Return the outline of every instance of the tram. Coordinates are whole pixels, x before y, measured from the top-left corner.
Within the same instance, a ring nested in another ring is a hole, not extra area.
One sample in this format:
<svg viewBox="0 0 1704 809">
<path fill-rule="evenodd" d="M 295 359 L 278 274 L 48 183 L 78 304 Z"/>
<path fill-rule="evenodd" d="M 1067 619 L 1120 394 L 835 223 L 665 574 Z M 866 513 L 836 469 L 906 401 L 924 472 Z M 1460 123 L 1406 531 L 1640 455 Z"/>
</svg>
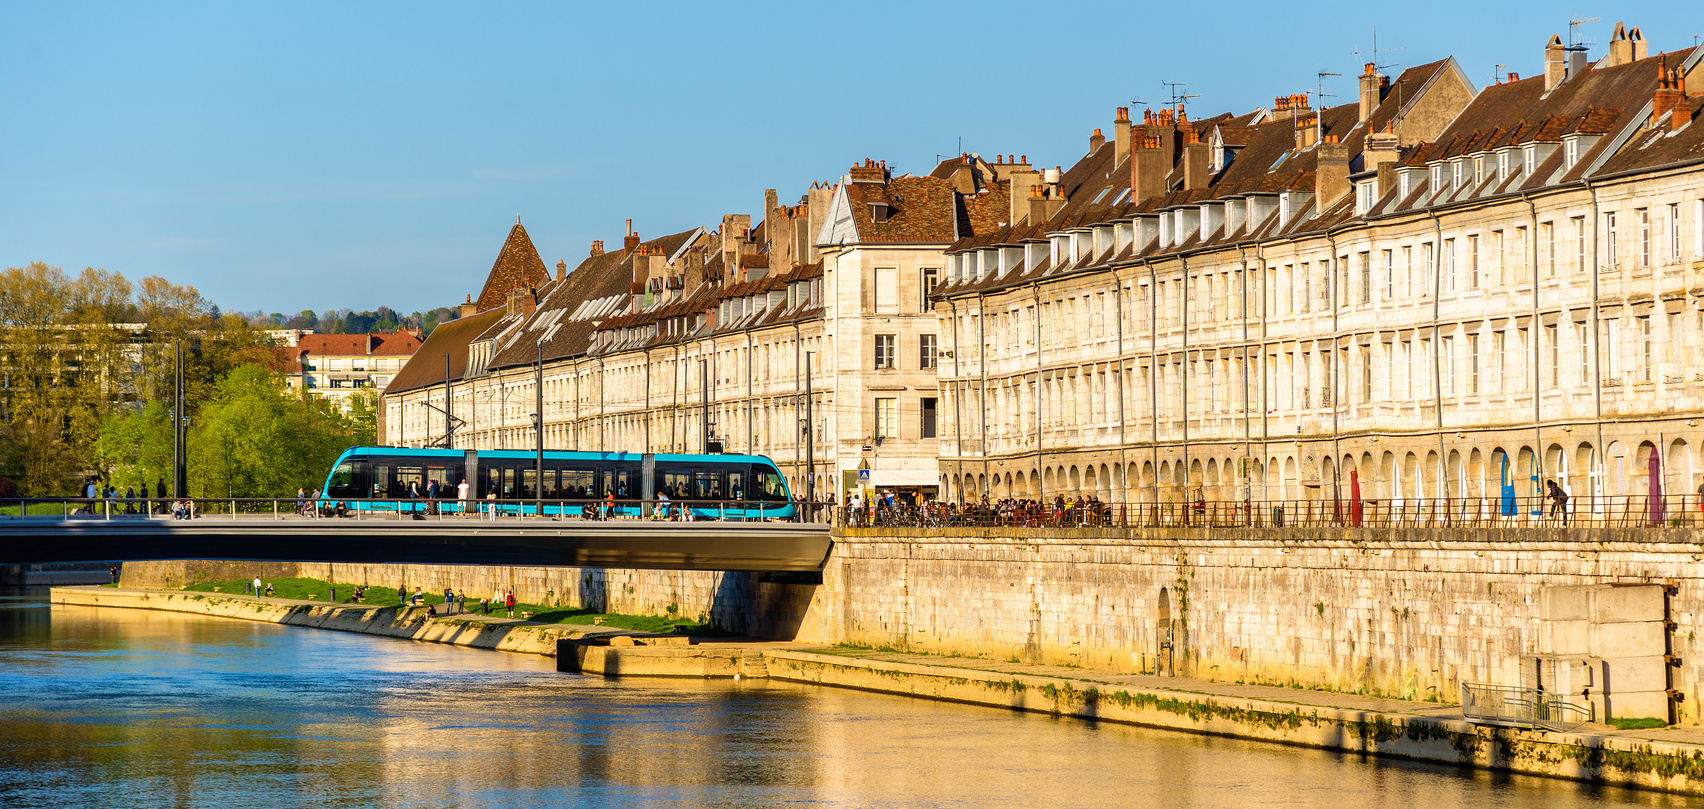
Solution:
<svg viewBox="0 0 1704 809">
<path fill-rule="evenodd" d="M 648 454 L 604 452 L 545 451 L 541 481 L 535 452 L 523 451 L 352 447 L 340 455 L 327 475 L 318 504 L 320 508 L 369 511 L 504 514 L 537 514 L 542 505 L 545 516 L 645 516 L 682 517 L 741 520 L 792 519 L 796 513 L 785 479 L 772 460 L 762 456 L 721 454 Z M 466 500 L 459 499 L 459 485 L 465 480 L 470 485 Z M 431 482 L 438 482 L 437 498 L 426 496 Z"/>
</svg>

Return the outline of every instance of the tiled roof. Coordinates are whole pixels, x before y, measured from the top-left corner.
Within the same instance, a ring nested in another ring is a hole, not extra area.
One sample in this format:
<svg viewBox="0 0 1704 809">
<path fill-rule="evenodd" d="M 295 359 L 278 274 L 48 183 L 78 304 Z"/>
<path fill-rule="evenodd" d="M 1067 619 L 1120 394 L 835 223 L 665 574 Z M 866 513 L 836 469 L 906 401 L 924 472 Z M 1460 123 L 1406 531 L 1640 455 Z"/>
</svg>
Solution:
<svg viewBox="0 0 1704 809">
<path fill-rule="evenodd" d="M 523 226 L 518 221 L 512 228 L 489 273 L 483 288 L 476 299 L 477 309 L 481 311 L 504 306 L 509 292 L 514 289 L 541 286 L 549 280 L 549 273 Z"/>
<path fill-rule="evenodd" d="M 421 347 L 421 340 L 411 331 L 400 331 L 393 333 L 356 334 L 305 334 L 298 338 L 297 353 L 305 352 L 317 356 L 349 356 L 356 355 L 395 356 L 410 356 Z"/>
<path fill-rule="evenodd" d="M 414 354 L 412 359 L 395 375 L 385 389 L 386 394 L 443 384 L 445 380 L 445 354 L 449 357 L 449 373 L 452 380 L 461 378 L 465 372 L 468 356 L 467 347 L 472 340 L 503 315 L 503 309 L 494 309 L 445 323 L 436 327 Z"/>
</svg>

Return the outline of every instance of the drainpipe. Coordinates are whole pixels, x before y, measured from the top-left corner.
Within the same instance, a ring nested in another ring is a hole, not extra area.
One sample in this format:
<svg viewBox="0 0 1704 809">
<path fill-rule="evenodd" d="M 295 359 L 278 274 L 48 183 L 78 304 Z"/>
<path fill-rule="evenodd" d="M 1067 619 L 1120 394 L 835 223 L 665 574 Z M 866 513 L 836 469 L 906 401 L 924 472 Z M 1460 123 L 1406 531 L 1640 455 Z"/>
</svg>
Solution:
<svg viewBox="0 0 1704 809">
<path fill-rule="evenodd" d="M 1542 327 L 1540 316 L 1539 274 L 1537 256 L 1537 228 L 1536 209 L 1529 192 L 1522 191 L 1521 197 L 1529 209 L 1530 252 L 1532 299 L 1532 320 L 1535 326 L 1534 355 L 1534 366 L 1533 427 L 1536 453 L 1540 469 L 1544 469 L 1540 395 L 1538 366 L 1539 362 L 1537 334 Z M 1554 357 L 1558 353 L 1561 336 L 1559 315 L 1557 337 L 1552 347 Z"/>
<path fill-rule="evenodd" d="M 1446 483 L 1447 453 L 1445 445 L 1441 385 L 1440 347 L 1439 334 L 1441 315 L 1441 263 L 1444 244 L 1441 234 L 1440 218 L 1435 211 L 1429 209 L 1427 213 L 1432 222 L 1435 240 L 1432 255 L 1433 288 L 1432 292 L 1433 308 L 1431 335 L 1432 349 L 1432 369 L 1436 433 L 1439 452 L 1439 467 L 1436 473 L 1439 484 L 1435 489 L 1443 489 Z"/>
<path fill-rule="evenodd" d="M 1042 313 L 1038 282 L 1031 282 L 1033 308 L 1032 325 L 1034 332 L 1034 347 L 1036 359 L 1036 376 L 1032 392 L 1035 433 L 1035 448 L 1037 483 L 1037 501 L 1045 501 L 1045 477 L 1042 473 L 1043 460 L 1042 405 L 1042 366 L 1041 319 Z"/>
<path fill-rule="evenodd" d="M 1118 375 L 1117 402 L 1119 441 L 1119 469 L 1117 477 L 1123 481 L 1123 498 L 1128 503 L 1130 492 L 1127 465 L 1126 403 L 1124 394 L 1126 371 L 1124 366 L 1122 281 L 1118 272 L 1115 268 L 1111 272 L 1114 282 L 1114 292 L 1116 327 L 1115 355 Z"/>
<path fill-rule="evenodd" d="M 1592 224 L 1592 240 L 1590 277 L 1592 318 L 1593 384 L 1593 394 L 1596 441 L 1595 453 L 1598 458 L 1600 486 L 1604 489 L 1607 497 L 1608 468 L 1607 447 L 1604 442 L 1603 428 L 1602 375 L 1601 343 L 1599 333 L 1601 316 L 1598 261 L 1600 236 L 1599 213 L 1597 190 L 1588 178 L 1583 180 L 1584 186 L 1589 193 Z"/>
<path fill-rule="evenodd" d="M 1181 436 L 1180 447 L 1182 454 L 1183 474 L 1185 482 L 1181 496 L 1187 501 L 1191 493 L 1190 488 L 1192 481 L 1189 463 L 1190 456 L 1189 439 L 1189 398 L 1191 380 L 1189 335 L 1190 299 L 1189 268 L 1186 256 L 1180 253 L 1177 258 L 1181 267 L 1180 284 L 1180 335 L 1183 360 L 1181 364 Z"/>
<path fill-rule="evenodd" d="M 1339 418 L 1343 392 L 1339 388 L 1338 352 L 1341 338 L 1339 315 L 1341 301 L 1346 299 L 1347 291 L 1340 279 L 1346 268 L 1340 265 L 1335 234 L 1326 233 L 1331 252 L 1327 262 L 1333 268 L 1326 285 L 1331 303 L 1331 346 L 1326 365 L 1326 376 L 1333 396 L 1332 415 L 1332 438 L 1333 500 L 1335 505 L 1341 501 L 1341 466 Z"/>
<path fill-rule="evenodd" d="M 1252 436 L 1252 423 L 1249 411 L 1250 406 L 1249 301 L 1249 266 L 1245 245 L 1238 244 L 1239 263 L 1241 268 L 1239 281 L 1240 289 L 1240 302 L 1241 336 L 1243 360 L 1242 375 L 1242 399 L 1244 418 L 1244 466 L 1251 472 L 1253 467 L 1250 461 Z M 1252 500 L 1252 481 L 1245 481 L 1243 488 L 1244 500 Z"/>
<path fill-rule="evenodd" d="M 958 489 L 961 503 L 964 497 L 963 484 L 963 470 L 962 413 L 961 403 L 963 387 L 961 381 L 961 351 L 956 301 L 949 301 L 951 312 L 953 347 L 953 400 L 955 431 L 955 483 Z"/>
<path fill-rule="evenodd" d="M 1143 259 L 1141 264 L 1148 269 L 1150 277 L 1150 352 L 1150 417 L 1152 437 L 1151 452 L 1151 466 L 1155 475 L 1153 504 L 1159 504 L 1159 475 L 1160 464 L 1159 455 L 1159 422 L 1161 406 L 1158 400 L 1159 373 L 1157 351 L 1157 324 L 1158 302 L 1157 272 L 1149 259 Z"/>
<path fill-rule="evenodd" d="M 987 392 L 987 356 L 985 294 L 980 292 L 977 295 L 979 321 L 978 326 L 978 364 L 980 375 L 979 409 L 980 413 L 980 451 L 983 469 L 983 493 L 986 497 L 990 493 L 988 478 L 990 470 L 989 463 L 989 448 L 987 426 L 988 401 Z"/>
</svg>

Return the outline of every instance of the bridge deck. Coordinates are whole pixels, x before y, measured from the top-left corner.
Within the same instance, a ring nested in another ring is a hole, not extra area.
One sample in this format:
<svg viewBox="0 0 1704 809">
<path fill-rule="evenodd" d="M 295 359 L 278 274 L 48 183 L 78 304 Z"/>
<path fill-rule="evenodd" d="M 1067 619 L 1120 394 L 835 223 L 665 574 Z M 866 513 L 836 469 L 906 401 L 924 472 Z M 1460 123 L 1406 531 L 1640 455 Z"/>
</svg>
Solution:
<svg viewBox="0 0 1704 809">
<path fill-rule="evenodd" d="M 28 564 L 57 562 L 192 559 L 388 563 L 479 564 L 785 572 L 820 571 L 830 549 L 829 526 L 820 524 L 735 522 L 588 521 L 543 519 L 357 520 L 274 519 L 269 516 L 237 518 L 211 516 L 189 521 L 135 517 L 120 519 L 16 519 L 0 521 L 0 563 Z"/>
</svg>

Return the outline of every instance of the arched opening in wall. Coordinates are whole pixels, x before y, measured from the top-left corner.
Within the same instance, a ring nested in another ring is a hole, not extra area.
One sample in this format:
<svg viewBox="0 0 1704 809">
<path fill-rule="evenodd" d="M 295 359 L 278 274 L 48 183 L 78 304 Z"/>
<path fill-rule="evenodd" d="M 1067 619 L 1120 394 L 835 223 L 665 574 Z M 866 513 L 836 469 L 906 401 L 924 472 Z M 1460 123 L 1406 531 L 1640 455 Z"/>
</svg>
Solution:
<svg viewBox="0 0 1704 809">
<path fill-rule="evenodd" d="M 1521 511 L 1530 515 L 1543 515 L 1543 504 L 1540 499 L 1542 495 L 1542 485 L 1538 478 L 1538 460 L 1532 448 L 1523 445 L 1517 450 L 1511 472 L 1517 495 L 1522 504 Z"/>
<path fill-rule="evenodd" d="M 1114 483 L 1112 472 L 1107 465 L 1103 463 L 1100 467 L 1099 478 L 1100 484 L 1098 497 L 1104 501 L 1109 500 L 1113 491 Z"/>
<path fill-rule="evenodd" d="M 1068 496 L 1073 496 L 1081 491 L 1081 477 L 1079 468 L 1075 465 L 1070 465 L 1068 472 L 1068 477 L 1066 487 Z"/>
<path fill-rule="evenodd" d="M 1338 468 L 1333 458 L 1327 457 L 1321 461 L 1318 494 L 1318 499 L 1329 502 L 1333 502 L 1346 495 L 1347 491 L 1346 483 L 1338 474 Z"/>
<path fill-rule="evenodd" d="M 1268 459 L 1265 468 L 1265 490 L 1263 499 L 1267 501 L 1278 501 L 1283 499 L 1282 462 L 1275 456 Z"/>
<path fill-rule="evenodd" d="M 1174 460 L 1171 464 L 1170 490 L 1174 496 L 1180 500 L 1187 496 L 1188 492 L 1187 485 L 1187 477 L 1183 460 Z"/>
<path fill-rule="evenodd" d="M 1029 484 L 1026 494 L 1033 498 L 1039 496 L 1040 492 L 1041 479 L 1039 472 L 1032 470 L 1029 473 Z"/>
<path fill-rule="evenodd" d="M 1085 494 L 1095 492 L 1098 488 L 1098 474 L 1095 466 L 1092 464 L 1085 466 L 1082 487 L 1079 491 Z"/>
<path fill-rule="evenodd" d="M 1605 495 L 1609 498 L 1622 498 L 1630 492 L 1628 480 L 1630 469 L 1627 446 L 1620 441 L 1612 441 L 1606 450 Z"/>
<path fill-rule="evenodd" d="M 1420 460 L 1414 452 L 1408 452 L 1404 459 L 1400 476 L 1402 491 L 1400 498 L 1405 501 L 1422 499 L 1424 497 L 1423 484 L 1420 471 Z"/>
<path fill-rule="evenodd" d="M 1446 458 L 1446 464 L 1444 496 L 1453 500 L 1459 500 L 1466 496 L 1467 490 L 1464 465 L 1460 451 L 1451 449 Z"/>
<path fill-rule="evenodd" d="M 1200 496 L 1205 496 L 1203 488 L 1204 483 L 1203 466 L 1199 459 L 1193 459 L 1190 464 L 1188 478 L 1186 482 L 1185 495 L 1188 499 L 1193 500 Z"/>
<path fill-rule="evenodd" d="M 1486 485 L 1484 457 L 1480 449 L 1474 448 L 1470 453 L 1468 458 L 1466 475 L 1467 485 L 1465 496 L 1483 501 L 1488 495 Z"/>
<path fill-rule="evenodd" d="M 1159 502 L 1169 501 L 1175 498 L 1174 476 L 1171 462 L 1167 460 L 1161 460 L 1159 468 L 1159 476 L 1156 490 Z"/>
<path fill-rule="evenodd" d="M 1684 439 L 1677 438 L 1670 442 L 1668 449 L 1663 458 L 1663 483 L 1665 495 L 1672 505 L 1671 511 L 1681 517 L 1683 499 L 1691 511 L 1699 511 L 1697 495 L 1693 487 L 1693 461 L 1690 447 Z"/>
<path fill-rule="evenodd" d="M 1145 461 L 1141 464 L 1140 475 L 1142 501 L 1146 503 L 1158 503 L 1158 498 L 1156 487 L 1155 467 L 1151 461 Z"/>
<path fill-rule="evenodd" d="M 1161 587 L 1158 595 L 1156 609 L 1156 658 L 1155 673 L 1164 676 L 1170 676 L 1174 673 L 1173 660 L 1174 641 L 1172 616 L 1168 588 Z"/>
<path fill-rule="evenodd" d="M 1283 463 L 1280 499 L 1289 500 L 1298 499 L 1298 471 L 1295 456 L 1287 456 Z"/>
<path fill-rule="evenodd" d="M 986 475 L 977 475 L 976 497 L 980 497 L 987 494 L 989 490 Z"/>
<path fill-rule="evenodd" d="M 1573 453 L 1573 475 L 1571 479 L 1573 488 L 1569 490 L 1575 499 L 1570 504 L 1570 510 L 1576 514 L 1587 513 L 1599 513 L 1603 501 L 1601 459 L 1595 447 L 1589 442 L 1581 442 Z"/>
<path fill-rule="evenodd" d="M 1660 487 L 1662 480 L 1660 465 L 1663 459 L 1652 441 L 1646 440 L 1638 445 L 1634 461 L 1631 465 L 1630 472 L 1629 508 L 1634 510 L 1634 516 L 1647 511 L 1654 516 L 1661 514 L 1660 507 L 1653 509 L 1648 507 L 1648 498 L 1656 493 L 1651 486 L 1653 461 L 1657 466 L 1656 482 Z"/>
<path fill-rule="evenodd" d="M 1057 485 L 1052 467 L 1046 467 L 1043 471 L 1042 479 L 1045 492 L 1051 494 L 1057 493 L 1059 489 Z"/>
<path fill-rule="evenodd" d="M 1204 480 L 1204 497 L 1213 500 L 1223 500 L 1220 490 L 1221 484 L 1219 478 L 1219 464 L 1217 459 L 1210 459 L 1206 464 Z"/>
<path fill-rule="evenodd" d="M 1401 498 L 1400 481 L 1400 472 L 1396 454 L 1390 451 L 1385 451 L 1382 455 L 1380 462 L 1380 494 L 1387 502 L 1389 507 L 1394 508 Z"/>
<path fill-rule="evenodd" d="M 1570 486 L 1571 461 L 1567 452 L 1561 445 L 1553 443 L 1544 450 L 1544 480 L 1541 485 L 1553 480 L 1571 497 L 1575 492 Z M 1569 511 L 1572 512 L 1585 503 L 1570 503 Z M 1544 486 L 1544 493 L 1548 497 L 1548 485 Z"/>
<path fill-rule="evenodd" d="M 1124 499 L 1128 502 L 1145 502 L 1144 491 L 1146 487 L 1146 476 L 1134 461 L 1126 464 L 1123 485 Z"/>
<path fill-rule="evenodd" d="M 1440 500 L 1445 496 L 1444 481 L 1446 480 L 1439 453 L 1435 451 L 1428 451 L 1421 469 L 1421 477 L 1425 491 L 1430 493 L 1426 496 L 1434 500 Z M 1430 508 L 1433 513 L 1438 513 L 1442 506 L 1441 502 L 1430 504 Z"/>
</svg>

